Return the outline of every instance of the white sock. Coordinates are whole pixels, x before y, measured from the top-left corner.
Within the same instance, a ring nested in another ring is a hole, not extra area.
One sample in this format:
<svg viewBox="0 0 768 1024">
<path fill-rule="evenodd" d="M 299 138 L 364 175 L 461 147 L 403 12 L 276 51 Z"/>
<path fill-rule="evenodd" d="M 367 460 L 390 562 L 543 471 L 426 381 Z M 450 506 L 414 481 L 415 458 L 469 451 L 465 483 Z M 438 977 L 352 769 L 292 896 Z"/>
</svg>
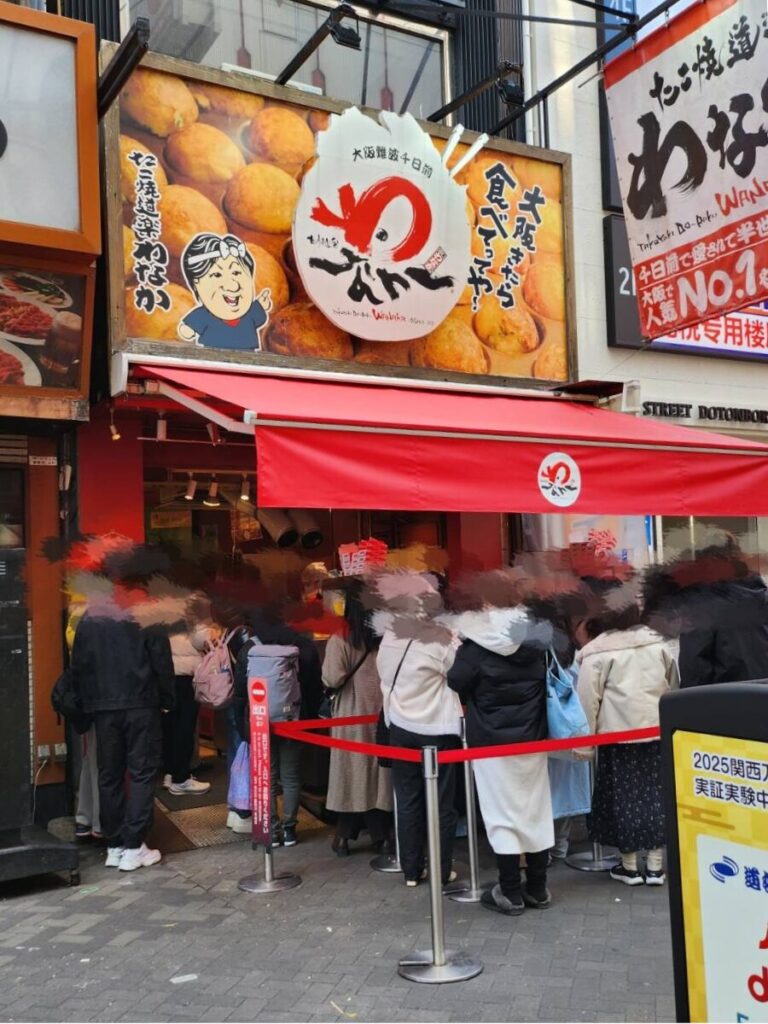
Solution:
<svg viewBox="0 0 768 1024">
<path fill-rule="evenodd" d="M 662 864 L 663 852 L 661 848 L 656 848 L 658 849 L 649 850 L 647 856 L 647 867 L 649 871 L 658 872 L 662 870 Z"/>
<path fill-rule="evenodd" d="M 621 853 L 622 864 L 625 870 L 635 872 L 638 870 L 637 865 L 637 852 Z"/>
</svg>

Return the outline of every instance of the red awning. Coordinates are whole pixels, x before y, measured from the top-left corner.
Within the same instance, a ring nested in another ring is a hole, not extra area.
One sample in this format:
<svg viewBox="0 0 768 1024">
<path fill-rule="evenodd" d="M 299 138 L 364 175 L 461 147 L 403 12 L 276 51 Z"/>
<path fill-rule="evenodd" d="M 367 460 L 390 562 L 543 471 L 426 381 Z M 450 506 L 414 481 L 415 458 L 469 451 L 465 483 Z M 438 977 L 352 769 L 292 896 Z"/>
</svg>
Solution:
<svg viewBox="0 0 768 1024">
<path fill-rule="evenodd" d="M 263 507 L 339 508 L 553 513 L 700 515 L 768 515 L 768 446 L 708 432 L 673 426 L 544 396 L 519 397 L 280 378 L 269 376 L 149 366 L 142 371 L 199 400 L 202 395 L 243 411 L 244 419 L 255 424 L 258 504 Z"/>
</svg>

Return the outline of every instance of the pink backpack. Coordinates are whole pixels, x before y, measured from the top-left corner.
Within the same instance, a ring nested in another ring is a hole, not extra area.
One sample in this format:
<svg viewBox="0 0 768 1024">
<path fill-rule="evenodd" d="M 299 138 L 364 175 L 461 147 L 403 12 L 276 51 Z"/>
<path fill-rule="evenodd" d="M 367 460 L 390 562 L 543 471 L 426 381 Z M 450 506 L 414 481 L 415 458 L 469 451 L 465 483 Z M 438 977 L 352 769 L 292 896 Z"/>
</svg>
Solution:
<svg viewBox="0 0 768 1024">
<path fill-rule="evenodd" d="M 234 694 L 234 681 L 231 658 L 228 647 L 228 643 L 233 634 L 228 632 L 220 639 L 211 643 L 209 651 L 205 654 L 194 673 L 193 682 L 195 699 L 201 706 L 217 709 L 225 708 L 232 702 Z"/>
</svg>

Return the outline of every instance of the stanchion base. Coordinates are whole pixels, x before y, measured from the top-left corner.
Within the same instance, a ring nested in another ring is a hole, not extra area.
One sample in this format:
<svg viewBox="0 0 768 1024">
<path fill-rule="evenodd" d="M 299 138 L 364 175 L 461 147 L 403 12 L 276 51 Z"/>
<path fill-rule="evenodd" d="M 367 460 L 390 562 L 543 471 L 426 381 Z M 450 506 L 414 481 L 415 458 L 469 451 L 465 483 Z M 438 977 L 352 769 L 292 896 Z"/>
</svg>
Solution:
<svg viewBox="0 0 768 1024">
<path fill-rule="evenodd" d="M 301 876 L 285 873 L 276 876 L 272 881 L 268 881 L 259 875 L 246 876 L 238 882 L 238 888 L 245 892 L 258 894 L 279 892 L 297 887 L 302 883 Z"/>
<path fill-rule="evenodd" d="M 432 984 L 451 983 L 470 979 L 480 974 L 483 970 L 483 962 L 462 951 L 445 951 L 446 964 L 437 967 L 432 963 L 433 955 L 432 949 L 411 952 L 398 963 L 398 975 L 414 982 Z"/>
<path fill-rule="evenodd" d="M 598 859 L 593 859 L 593 855 L 592 851 L 585 851 L 585 852 L 568 855 L 565 859 L 565 863 L 570 867 L 577 870 L 588 872 L 605 872 L 609 871 L 618 865 L 621 860 L 620 855 L 608 855 Z"/>
<path fill-rule="evenodd" d="M 402 873 L 402 868 L 400 862 L 393 854 L 380 854 L 373 858 L 370 862 L 371 869 L 385 873 Z"/>
<path fill-rule="evenodd" d="M 461 903 L 479 903 L 482 897 L 483 889 L 474 889 L 466 885 L 452 887 L 450 886 L 444 889 L 444 895 L 453 901 Z"/>
</svg>

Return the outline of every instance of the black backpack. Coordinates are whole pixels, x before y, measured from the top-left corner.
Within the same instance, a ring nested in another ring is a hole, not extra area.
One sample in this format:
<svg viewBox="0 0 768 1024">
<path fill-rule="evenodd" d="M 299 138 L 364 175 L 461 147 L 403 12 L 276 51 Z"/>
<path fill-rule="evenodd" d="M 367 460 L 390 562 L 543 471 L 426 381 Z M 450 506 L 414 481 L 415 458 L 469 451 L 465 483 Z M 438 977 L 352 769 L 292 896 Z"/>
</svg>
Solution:
<svg viewBox="0 0 768 1024">
<path fill-rule="evenodd" d="M 67 668 L 58 678 L 51 692 L 51 704 L 59 719 L 64 718 L 78 734 L 83 734 L 91 727 L 93 720 L 92 716 L 83 711 L 80 700 L 74 685 L 74 676 L 71 668 Z"/>
</svg>

